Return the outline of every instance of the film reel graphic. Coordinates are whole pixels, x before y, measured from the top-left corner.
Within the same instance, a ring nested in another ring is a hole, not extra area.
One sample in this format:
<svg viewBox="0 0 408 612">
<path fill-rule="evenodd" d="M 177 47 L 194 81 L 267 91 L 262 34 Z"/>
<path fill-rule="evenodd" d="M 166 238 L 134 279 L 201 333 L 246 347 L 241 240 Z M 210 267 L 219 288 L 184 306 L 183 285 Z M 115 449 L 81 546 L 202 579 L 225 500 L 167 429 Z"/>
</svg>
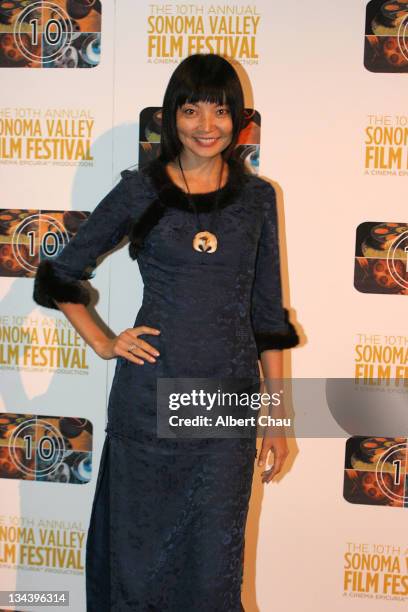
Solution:
<svg viewBox="0 0 408 612">
<path fill-rule="evenodd" d="M 66 452 L 66 448 L 64 439 L 60 431 L 53 425 L 47 421 L 40 418 L 33 418 L 25 421 L 16 427 L 9 439 L 8 447 L 11 460 L 17 469 L 31 477 L 35 477 L 49 475 L 57 470 Z M 17 450 L 22 448 L 24 453 L 24 457 L 28 462 L 34 459 L 33 468 L 23 462 Z M 36 429 L 40 426 L 44 431 L 43 435 L 36 440 Z M 38 468 L 38 459 L 42 460 L 48 463 L 44 468 Z"/>
<path fill-rule="evenodd" d="M 404 17 L 399 25 L 397 36 L 398 46 L 401 53 L 408 62 L 408 12 Z"/>
<path fill-rule="evenodd" d="M 393 501 L 400 503 L 404 506 L 408 506 L 408 496 L 407 485 L 402 486 L 403 493 L 401 495 L 389 487 L 389 482 L 390 471 L 386 469 L 386 464 L 392 464 L 394 469 L 391 473 L 393 486 L 401 487 L 406 476 L 406 471 L 408 444 L 404 443 L 396 444 L 384 451 L 377 461 L 375 470 L 376 480 L 379 487 L 384 496 Z"/>
<path fill-rule="evenodd" d="M 396 250 L 404 251 L 406 255 L 405 262 L 405 274 L 408 274 L 408 231 L 405 231 L 398 236 L 391 244 L 388 250 L 386 260 L 389 272 L 395 282 L 404 289 L 408 289 L 408 281 L 405 275 L 402 277 L 401 268 L 396 262 L 401 262 L 401 259 L 395 256 Z"/>
<path fill-rule="evenodd" d="M 14 23 L 13 31 L 15 43 L 19 51 L 27 60 L 37 62 L 46 65 L 61 60 L 70 47 L 73 39 L 73 29 L 71 20 L 65 9 L 58 5 L 45 0 L 41 0 L 28 5 L 19 13 Z M 49 10 L 51 17 L 45 21 L 43 17 L 45 8 Z M 27 23 L 30 27 L 30 35 L 26 33 Z"/>
<path fill-rule="evenodd" d="M 50 258 L 57 255 L 61 248 L 65 246 L 69 241 L 69 237 L 63 224 L 51 216 L 43 213 L 36 213 L 28 216 L 17 225 L 13 233 L 11 242 L 13 254 L 16 260 L 22 268 L 31 273 L 35 273 L 37 269 L 37 259 L 41 260 L 44 255 Z M 39 229 L 40 223 L 46 221 L 48 225 L 48 229 L 43 235 L 39 236 Z"/>
</svg>

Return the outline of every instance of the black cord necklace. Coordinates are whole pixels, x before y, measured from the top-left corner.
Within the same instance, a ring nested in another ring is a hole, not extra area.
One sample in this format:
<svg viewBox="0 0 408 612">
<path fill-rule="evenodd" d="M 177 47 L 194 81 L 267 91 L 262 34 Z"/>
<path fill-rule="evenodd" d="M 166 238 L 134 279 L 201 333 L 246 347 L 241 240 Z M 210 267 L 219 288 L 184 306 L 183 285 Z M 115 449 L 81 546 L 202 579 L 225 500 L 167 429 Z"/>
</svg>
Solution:
<svg viewBox="0 0 408 612">
<path fill-rule="evenodd" d="M 215 220 L 219 210 L 219 192 L 221 187 L 222 177 L 224 166 L 224 160 L 222 160 L 220 175 L 219 179 L 218 188 L 215 194 L 215 199 L 208 230 L 204 230 L 202 226 L 197 208 L 189 188 L 182 166 L 180 156 L 178 158 L 178 162 L 180 169 L 187 191 L 187 197 L 191 206 L 195 213 L 196 218 L 197 232 L 194 236 L 192 245 L 194 250 L 201 252 L 212 253 L 216 251 L 218 246 L 218 242 L 216 234 L 212 231 L 215 225 Z"/>
</svg>

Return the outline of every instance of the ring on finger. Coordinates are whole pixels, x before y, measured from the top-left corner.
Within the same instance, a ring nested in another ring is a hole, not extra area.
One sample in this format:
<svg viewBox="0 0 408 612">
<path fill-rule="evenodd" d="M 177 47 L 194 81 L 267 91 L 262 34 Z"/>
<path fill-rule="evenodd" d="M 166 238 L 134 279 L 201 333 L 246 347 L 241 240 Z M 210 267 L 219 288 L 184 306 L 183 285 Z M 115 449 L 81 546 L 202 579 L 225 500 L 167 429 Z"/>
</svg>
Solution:
<svg viewBox="0 0 408 612">
<path fill-rule="evenodd" d="M 129 346 L 128 351 L 131 352 L 136 348 L 137 348 L 137 345 L 133 343 Z"/>
</svg>

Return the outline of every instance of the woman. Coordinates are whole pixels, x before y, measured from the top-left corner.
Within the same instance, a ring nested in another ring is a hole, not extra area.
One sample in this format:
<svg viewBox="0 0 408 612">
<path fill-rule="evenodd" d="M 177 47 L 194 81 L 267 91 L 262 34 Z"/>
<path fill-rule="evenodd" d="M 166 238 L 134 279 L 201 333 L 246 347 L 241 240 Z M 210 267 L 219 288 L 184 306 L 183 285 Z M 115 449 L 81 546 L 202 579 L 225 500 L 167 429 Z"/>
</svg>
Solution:
<svg viewBox="0 0 408 612">
<path fill-rule="evenodd" d="M 164 96 L 160 157 L 139 171 L 123 170 L 121 180 L 101 202 L 57 258 L 41 262 L 35 279 L 34 298 L 41 305 L 60 309 L 95 352 L 104 359 L 118 359 L 108 405 L 108 420 L 87 541 L 86 578 L 88 612 L 167 611 L 235 612 L 243 609 L 240 600 L 245 525 L 256 453 L 256 434 L 232 438 L 177 439 L 159 436 L 156 429 L 158 379 L 253 379 L 259 381 L 259 357 L 266 377 L 282 377 L 281 349 L 296 345 L 299 340 L 282 307 L 275 194 L 274 189 L 231 157 L 241 128 L 244 108 L 243 93 L 238 77 L 229 62 L 217 55 L 193 55 L 182 62 L 172 75 Z M 143 302 L 132 327 L 109 339 L 88 314 L 89 292 L 80 281 L 89 277 L 98 257 L 118 244 L 128 234 L 130 256 L 137 260 L 144 283 Z M 258 464 L 263 465 L 270 449 L 274 454 L 274 467 L 261 473 L 266 483 L 280 470 L 288 450 L 283 436 L 264 438 Z"/>
</svg>

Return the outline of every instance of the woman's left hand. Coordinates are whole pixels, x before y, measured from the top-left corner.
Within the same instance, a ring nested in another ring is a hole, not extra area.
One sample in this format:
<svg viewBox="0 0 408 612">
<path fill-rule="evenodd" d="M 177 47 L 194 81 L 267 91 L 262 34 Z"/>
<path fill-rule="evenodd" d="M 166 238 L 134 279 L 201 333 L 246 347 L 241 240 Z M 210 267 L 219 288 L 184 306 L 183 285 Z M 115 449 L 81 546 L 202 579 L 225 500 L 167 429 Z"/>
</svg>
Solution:
<svg viewBox="0 0 408 612">
<path fill-rule="evenodd" d="M 260 453 L 258 460 L 258 468 L 267 465 L 267 459 L 269 451 L 272 451 L 274 457 L 273 464 L 270 468 L 265 470 L 261 474 L 263 484 L 264 482 L 269 483 L 281 470 L 289 452 L 286 436 L 284 434 L 281 436 L 276 436 L 276 434 L 270 435 L 265 432 Z"/>
</svg>

